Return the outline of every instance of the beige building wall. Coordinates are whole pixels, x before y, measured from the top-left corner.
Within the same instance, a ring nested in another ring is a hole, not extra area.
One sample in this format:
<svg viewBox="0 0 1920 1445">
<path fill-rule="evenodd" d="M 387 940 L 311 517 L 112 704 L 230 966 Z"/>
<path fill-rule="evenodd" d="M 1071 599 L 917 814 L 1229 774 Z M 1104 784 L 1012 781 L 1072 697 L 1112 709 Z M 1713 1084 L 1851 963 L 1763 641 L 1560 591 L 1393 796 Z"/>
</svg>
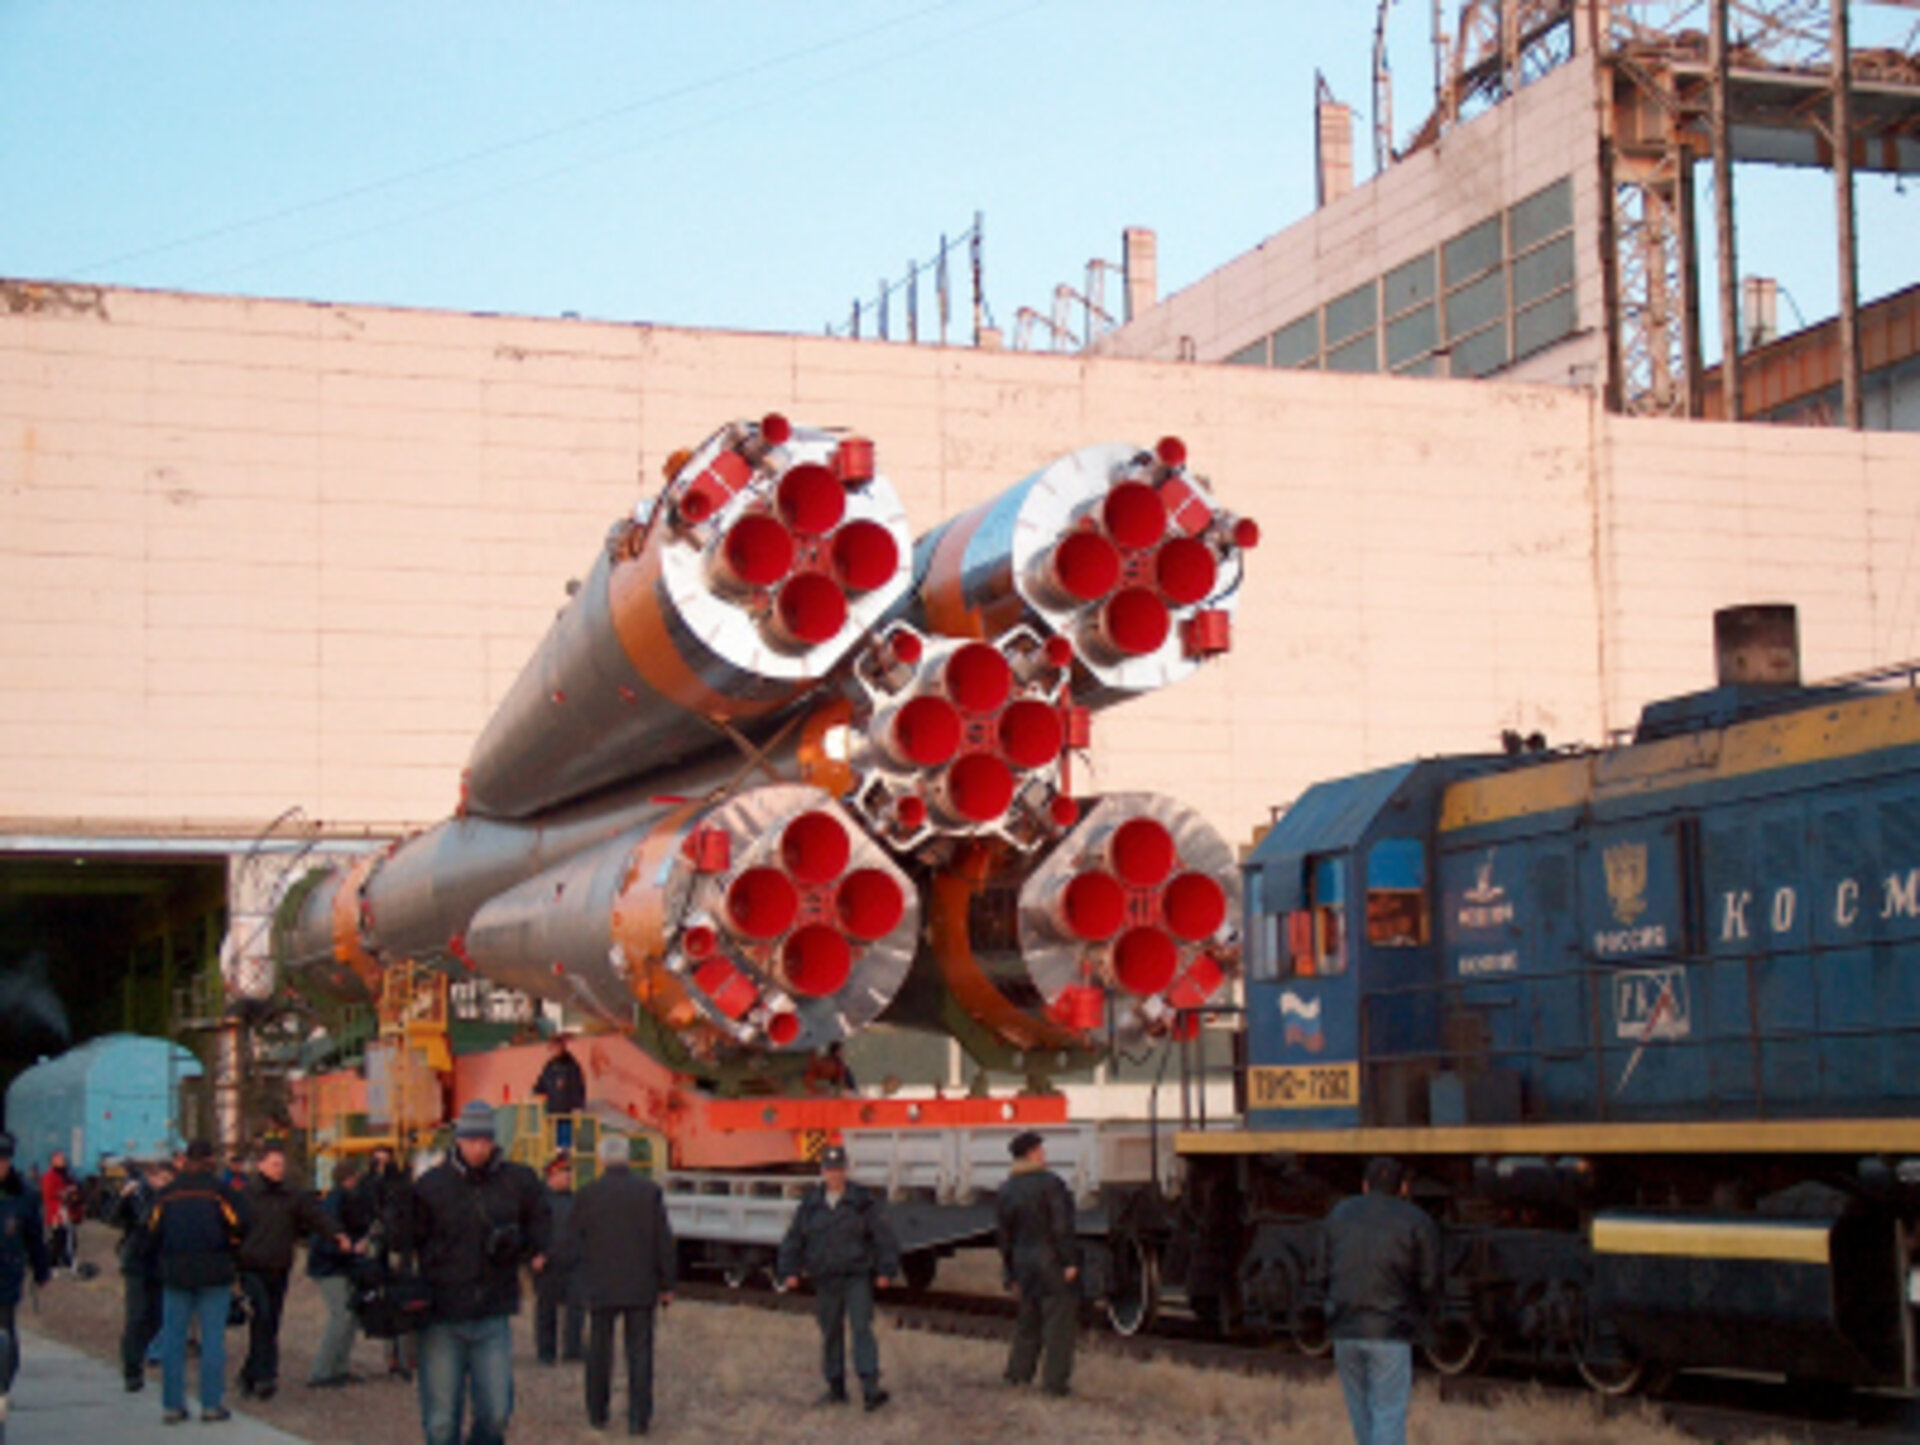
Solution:
<svg viewBox="0 0 1920 1445">
<path fill-rule="evenodd" d="M 1600 160 L 1592 58 L 1583 51 L 1504 103 L 1447 132 L 1438 141 L 1270 237 L 1094 343 L 1098 355 L 1219 361 L 1369 280 L 1428 250 L 1566 176 L 1571 180 L 1576 250 L 1575 289 L 1578 322 L 1575 334 L 1507 369 L 1501 378 L 1591 385 L 1604 380 L 1606 358 L 1602 285 Z"/>
<path fill-rule="evenodd" d="M 1093 773 L 1101 788 L 1156 788 L 1195 803 L 1236 841 L 1314 778 L 1430 752 L 1492 746 L 1502 726 L 1589 742 L 1630 723 L 1643 700 L 1710 682 L 1710 608 L 1733 600 L 1799 602 L 1810 674 L 1830 674 L 1919 650 L 1920 438 L 1608 418 L 1586 392 L 1554 387 L 1346 376 L 0 283 L 0 834 L 250 832 L 294 805 L 340 834 L 419 827 L 451 809 L 467 749 L 615 519 L 656 488 L 665 456 L 729 418 L 780 408 L 799 420 L 865 430 L 921 529 L 1007 486 L 1062 452 L 1093 442 L 1183 436 L 1225 505 L 1261 521 L 1232 654 L 1183 685 L 1099 717 Z"/>
</svg>

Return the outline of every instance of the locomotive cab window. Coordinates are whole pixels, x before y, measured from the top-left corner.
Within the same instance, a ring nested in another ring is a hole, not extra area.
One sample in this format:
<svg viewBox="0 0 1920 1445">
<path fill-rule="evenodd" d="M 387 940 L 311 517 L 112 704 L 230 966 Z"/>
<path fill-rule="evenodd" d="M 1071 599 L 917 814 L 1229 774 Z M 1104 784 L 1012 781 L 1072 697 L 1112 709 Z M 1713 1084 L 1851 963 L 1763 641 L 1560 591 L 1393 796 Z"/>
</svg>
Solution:
<svg viewBox="0 0 1920 1445">
<path fill-rule="evenodd" d="M 1369 853 L 1367 863 L 1366 925 L 1368 945 L 1383 947 L 1419 947 L 1429 942 L 1429 913 L 1426 900 L 1425 846 L 1417 839 L 1387 839 L 1376 843 Z"/>
<path fill-rule="evenodd" d="M 1289 916 L 1288 952 L 1293 976 L 1308 977 L 1338 974 L 1346 970 L 1345 907 L 1346 903 L 1345 862 L 1340 855 L 1310 858 L 1307 867 L 1307 909 Z"/>
</svg>

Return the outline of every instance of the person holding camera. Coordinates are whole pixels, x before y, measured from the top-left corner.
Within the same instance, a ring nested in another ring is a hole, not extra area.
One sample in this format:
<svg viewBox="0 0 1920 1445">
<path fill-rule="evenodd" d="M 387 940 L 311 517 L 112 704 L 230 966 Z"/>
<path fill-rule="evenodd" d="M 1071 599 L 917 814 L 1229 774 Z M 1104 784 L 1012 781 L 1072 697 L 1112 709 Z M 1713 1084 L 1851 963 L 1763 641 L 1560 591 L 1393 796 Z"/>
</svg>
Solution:
<svg viewBox="0 0 1920 1445">
<path fill-rule="evenodd" d="M 117 1254 L 123 1278 L 124 1325 L 120 1344 L 124 1387 L 129 1393 L 144 1389 L 148 1352 L 156 1347 L 162 1323 L 162 1286 L 158 1264 L 145 1225 L 160 1191 L 173 1181 L 176 1174 L 170 1159 L 160 1158 L 130 1169 L 130 1176 L 114 1202 L 108 1218 L 123 1233 Z"/>
<path fill-rule="evenodd" d="M 513 1404 L 511 1317 L 519 1308 L 519 1270 L 524 1262 L 538 1275 L 546 1268 L 551 1219 L 545 1191 L 534 1170 L 503 1157 L 495 1141 L 493 1109 L 476 1099 L 462 1109 L 456 1122 L 454 1146 L 445 1161 L 420 1176 L 390 1227 L 395 1247 L 413 1252 L 432 1299 L 419 1346 L 420 1399 L 426 1445 L 497 1445 L 505 1439 Z M 473 1420 L 470 1434 L 461 1429 L 470 1395 Z"/>
</svg>

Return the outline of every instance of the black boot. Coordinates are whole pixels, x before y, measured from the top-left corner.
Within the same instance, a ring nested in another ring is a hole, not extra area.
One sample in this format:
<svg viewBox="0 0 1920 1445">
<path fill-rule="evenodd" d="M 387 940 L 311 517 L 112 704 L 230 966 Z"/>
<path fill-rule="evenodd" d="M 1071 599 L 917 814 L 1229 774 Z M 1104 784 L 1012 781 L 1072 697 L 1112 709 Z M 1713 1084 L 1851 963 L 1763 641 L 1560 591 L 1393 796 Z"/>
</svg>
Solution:
<svg viewBox="0 0 1920 1445">
<path fill-rule="evenodd" d="M 820 1406 L 835 1405 L 844 1405 L 848 1403 L 848 1396 L 844 1381 L 830 1382 L 826 1391 L 815 1403 Z"/>
</svg>

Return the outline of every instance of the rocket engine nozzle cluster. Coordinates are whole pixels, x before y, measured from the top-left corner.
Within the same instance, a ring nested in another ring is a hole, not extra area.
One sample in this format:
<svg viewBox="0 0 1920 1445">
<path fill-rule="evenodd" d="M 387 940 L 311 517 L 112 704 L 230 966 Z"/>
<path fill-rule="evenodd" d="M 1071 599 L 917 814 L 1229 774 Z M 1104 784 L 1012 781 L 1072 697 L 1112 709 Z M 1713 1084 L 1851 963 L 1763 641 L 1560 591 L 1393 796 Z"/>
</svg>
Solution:
<svg viewBox="0 0 1920 1445">
<path fill-rule="evenodd" d="M 276 916 L 275 954 L 296 986 L 347 999 L 373 996 L 381 969 L 404 958 L 467 970 L 645 1036 L 694 1069 L 813 1050 L 851 1036 L 885 1014 L 915 970 L 936 981 L 990 1036 L 1015 1047 L 1134 1038 L 1210 997 L 1238 965 L 1231 852 L 1190 809 L 1150 796 L 1076 797 L 1070 767 L 1097 710 L 1179 679 L 1228 647 L 1245 552 L 1259 541 L 1256 525 L 1217 508 L 1178 441 L 1082 448 L 910 544 L 905 515 L 868 439 L 795 425 L 772 414 L 730 424 L 670 463 L 666 488 L 622 519 L 474 745 L 456 815 L 374 857 L 300 880 Z"/>
</svg>

